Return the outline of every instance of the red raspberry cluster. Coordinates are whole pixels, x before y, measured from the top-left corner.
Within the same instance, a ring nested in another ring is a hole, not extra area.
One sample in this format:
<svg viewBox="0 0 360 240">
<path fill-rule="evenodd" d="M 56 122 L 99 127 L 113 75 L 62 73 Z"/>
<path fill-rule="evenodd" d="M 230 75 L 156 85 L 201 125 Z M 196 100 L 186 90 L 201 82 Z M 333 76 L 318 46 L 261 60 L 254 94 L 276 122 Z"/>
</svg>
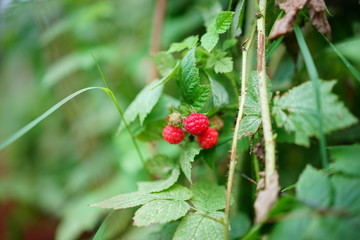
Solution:
<svg viewBox="0 0 360 240">
<path fill-rule="evenodd" d="M 197 138 L 200 145 L 203 149 L 208 149 L 213 147 L 217 144 L 218 138 L 218 134 L 217 130 L 213 128 L 209 128 L 210 124 L 209 119 L 204 114 L 198 113 L 192 113 L 188 116 L 183 119 L 179 113 L 175 112 L 167 117 L 168 125 L 164 129 L 162 135 L 164 138 L 164 140 L 172 144 L 176 144 L 180 143 L 183 139 L 185 135 L 185 131 L 181 127 L 182 123 L 186 131 L 193 135 L 199 136 Z"/>
</svg>

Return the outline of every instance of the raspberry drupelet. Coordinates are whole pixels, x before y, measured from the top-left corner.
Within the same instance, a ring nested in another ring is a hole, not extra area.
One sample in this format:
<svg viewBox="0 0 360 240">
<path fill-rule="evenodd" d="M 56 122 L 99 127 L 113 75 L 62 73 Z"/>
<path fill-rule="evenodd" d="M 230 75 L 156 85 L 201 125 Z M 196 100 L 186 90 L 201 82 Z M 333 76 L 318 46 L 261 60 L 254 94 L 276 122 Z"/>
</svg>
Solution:
<svg viewBox="0 0 360 240">
<path fill-rule="evenodd" d="M 217 144 L 218 140 L 218 132 L 213 128 L 208 128 L 208 129 L 204 134 L 200 135 L 199 135 L 197 139 L 200 145 L 203 149 L 208 149 L 213 147 Z"/>
<path fill-rule="evenodd" d="M 181 128 L 179 128 L 175 127 L 168 125 L 163 129 L 162 135 L 165 141 L 166 141 L 172 144 L 177 144 L 181 142 L 183 140 L 185 133 Z"/>
<path fill-rule="evenodd" d="M 210 124 L 209 119 L 204 114 L 198 113 L 191 113 L 189 116 L 184 119 L 184 127 L 190 134 L 195 135 L 200 135 L 204 133 L 208 128 Z"/>
</svg>

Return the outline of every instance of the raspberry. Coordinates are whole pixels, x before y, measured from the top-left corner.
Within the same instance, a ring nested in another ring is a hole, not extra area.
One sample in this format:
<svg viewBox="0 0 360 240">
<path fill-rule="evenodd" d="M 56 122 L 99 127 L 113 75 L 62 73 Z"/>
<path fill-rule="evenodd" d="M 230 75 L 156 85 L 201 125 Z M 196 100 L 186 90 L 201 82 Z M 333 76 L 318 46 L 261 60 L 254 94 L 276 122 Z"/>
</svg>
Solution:
<svg viewBox="0 0 360 240">
<path fill-rule="evenodd" d="M 198 136 L 198 139 L 197 139 L 200 145 L 203 149 L 208 149 L 213 147 L 217 144 L 218 140 L 218 132 L 213 128 L 208 128 L 208 130 L 203 134 Z"/>
<path fill-rule="evenodd" d="M 183 140 L 185 133 L 181 128 L 174 127 L 169 125 L 167 125 L 163 130 L 162 135 L 164 138 L 164 140 L 172 144 L 177 144 L 181 142 Z"/>
<path fill-rule="evenodd" d="M 204 133 L 208 129 L 209 125 L 210 125 L 209 120 L 204 114 L 198 113 L 193 113 L 184 119 L 184 126 L 185 128 L 190 134 L 195 135 L 200 135 Z"/>
<path fill-rule="evenodd" d="M 178 112 L 174 112 L 168 116 L 167 117 L 166 119 L 169 125 L 175 127 L 181 127 L 183 122 L 183 120 L 181 114 Z"/>
</svg>

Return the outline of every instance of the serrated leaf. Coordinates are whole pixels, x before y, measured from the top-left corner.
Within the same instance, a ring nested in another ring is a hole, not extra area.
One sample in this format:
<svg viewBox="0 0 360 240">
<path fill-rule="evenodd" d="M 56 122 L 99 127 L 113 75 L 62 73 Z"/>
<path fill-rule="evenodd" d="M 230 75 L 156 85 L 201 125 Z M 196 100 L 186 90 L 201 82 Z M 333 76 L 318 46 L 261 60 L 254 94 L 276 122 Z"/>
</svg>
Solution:
<svg viewBox="0 0 360 240">
<path fill-rule="evenodd" d="M 201 148 L 197 142 L 190 142 L 185 144 L 181 153 L 179 163 L 180 161 L 180 166 L 185 175 L 190 182 L 192 182 L 191 177 L 191 170 L 192 166 L 191 164 L 194 160 L 195 156 L 198 155 L 201 150 Z"/>
<path fill-rule="evenodd" d="M 159 192 L 155 193 L 151 193 L 142 191 L 132 192 L 133 193 L 120 194 L 109 199 L 102 201 L 98 203 L 92 204 L 89 206 L 95 207 L 115 209 L 122 209 L 129 208 L 145 204 L 153 200 L 169 199 L 178 200 L 187 200 L 191 198 L 192 194 L 188 189 L 179 185 L 175 185 L 170 188 L 166 190 Z"/>
<path fill-rule="evenodd" d="M 197 210 L 203 212 L 203 213 L 214 212 L 218 210 L 226 208 L 225 207 L 225 203 L 226 199 L 225 194 L 225 190 L 224 186 L 219 186 L 212 182 L 206 181 L 202 181 L 193 185 L 190 190 L 193 194 L 193 196 L 190 200 Z"/>
<path fill-rule="evenodd" d="M 220 108 L 228 104 L 229 102 L 229 97 L 227 92 L 225 88 L 218 82 L 210 77 L 209 78 L 212 90 L 212 94 L 213 98 L 214 107 L 219 108 Z"/>
<path fill-rule="evenodd" d="M 314 92 L 311 82 L 307 82 L 293 88 L 281 97 L 276 97 L 274 100 L 274 105 L 272 112 L 278 127 L 283 127 L 286 131 L 295 133 L 295 143 L 299 145 L 309 146 L 309 138 L 314 136 L 318 137 L 318 118 L 315 101 L 313 96 Z M 323 109 L 323 128 L 325 133 L 327 133 L 347 127 L 357 122 L 357 120 L 348 110 L 335 94 L 330 92 L 337 81 L 321 81 L 320 92 Z"/>
<path fill-rule="evenodd" d="M 221 34 L 226 32 L 231 26 L 232 21 L 232 17 L 234 13 L 235 12 L 227 11 L 222 11 L 224 12 L 220 12 L 216 17 L 215 24 L 215 31 L 217 34 Z"/>
<path fill-rule="evenodd" d="M 323 173 L 317 170 L 310 165 L 307 166 L 300 176 L 297 184 L 296 193 L 297 198 L 303 201 L 311 206 L 319 207 L 320 208 L 324 208 L 328 207 L 331 201 L 331 186 L 329 178 Z"/>
<path fill-rule="evenodd" d="M 151 58 L 153 61 L 161 76 L 164 77 L 171 73 L 173 70 L 176 64 L 176 60 L 174 58 L 170 53 L 164 52 L 160 52 L 151 57 Z"/>
<path fill-rule="evenodd" d="M 355 176 L 360 177 L 360 145 L 352 145 L 348 146 L 340 146 L 328 147 L 330 154 L 331 158 L 335 161 L 329 164 L 329 168 L 333 169 L 333 170 L 345 173 L 351 175 Z"/>
<path fill-rule="evenodd" d="M 138 187 L 139 191 L 146 192 L 158 192 L 168 188 L 172 186 L 177 180 L 180 174 L 180 170 L 178 168 L 174 168 L 171 172 L 168 178 L 163 180 L 150 181 L 144 182 L 140 182 L 138 183 Z"/>
<path fill-rule="evenodd" d="M 174 200 L 156 200 L 145 204 L 141 208 L 136 211 L 134 218 L 134 225 L 139 226 L 148 226 L 151 224 L 160 223 L 164 223 L 176 220 L 182 217 L 187 213 L 190 208 L 190 205 L 184 201 Z"/>
<path fill-rule="evenodd" d="M 142 205 L 154 199 L 153 198 L 152 196 L 143 192 L 133 192 L 131 193 L 121 194 L 113 197 L 109 199 L 93 204 L 89 206 L 103 208 L 118 209 L 122 209 L 129 208 L 137 206 Z"/>
<path fill-rule="evenodd" d="M 198 40 L 199 42 L 199 38 L 196 34 L 196 36 L 192 36 L 188 37 L 181 42 L 177 43 L 172 43 L 168 51 L 170 53 L 174 52 L 178 52 L 182 51 L 186 49 L 191 49 L 196 47 Z"/>
<path fill-rule="evenodd" d="M 360 217 L 360 179 L 336 175 L 331 177 L 331 182 L 333 186 L 334 190 L 334 195 L 333 208 L 344 212 L 349 215 L 356 214 Z"/>
<path fill-rule="evenodd" d="M 234 13 L 229 11 L 223 11 L 225 12 L 220 12 L 209 26 L 206 33 L 201 37 L 201 45 L 206 51 L 211 52 L 211 51 L 216 45 L 219 40 L 219 34 L 225 33 L 230 27 L 232 22 L 232 17 Z"/>
<path fill-rule="evenodd" d="M 150 196 L 152 196 L 154 200 L 155 199 L 164 199 L 183 200 L 189 200 L 192 196 L 192 192 L 187 188 L 177 184 L 176 184 L 171 187 L 170 188 L 163 191 L 154 193 L 150 193 Z"/>
<path fill-rule="evenodd" d="M 212 55 L 208 58 L 206 66 L 207 68 L 211 68 L 213 67 L 215 72 L 218 73 L 224 73 L 231 72 L 233 69 L 233 62 L 231 57 L 224 57 L 226 56 L 226 52 L 221 51 L 217 51 L 216 53 Z"/>
<path fill-rule="evenodd" d="M 163 90 L 163 86 L 162 85 L 158 87 L 154 88 L 154 86 L 158 86 L 159 80 L 156 80 L 151 83 L 144 88 L 136 97 L 126 110 L 124 114 L 126 120 L 128 124 L 132 122 L 138 117 L 140 121 L 141 126 L 142 125 L 144 120 L 159 100 Z"/>
<path fill-rule="evenodd" d="M 259 128 L 261 123 L 261 113 L 259 101 L 258 82 L 257 75 L 254 70 L 250 75 L 246 84 L 247 91 L 244 109 L 244 116 L 240 124 L 239 137 L 247 136 L 255 134 Z"/>
<path fill-rule="evenodd" d="M 212 50 L 216 45 L 219 40 L 219 35 L 213 32 L 206 32 L 201 38 L 201 45 L 206 51 L 211 52 Z"/>
<path fill-rule="evenodd" d="M 224 239 L 224 228 L 222 224 L 205 216 L 203 216 L 193 213 L 188 213 L 181 221 L 172 240 L 220 240 Z M 225 215 L 221 212 L 215 212 L 209 214 L 210 217 L 221 220 Z"/>
<path fill-rule="evenodd" d="M 199 71 L 196 66 L 195 59 L 195 49 L 191 49 L 185 56 L 181 62 L 181 78 L 179 82 L 181 92 L 183 97 L 185 101 L 189 104 L 197 111 L 201 110 L 201 108 L 205 106 L 210 96 L 210 85 L 201 85 L 200 82 Z"/>
</svg>

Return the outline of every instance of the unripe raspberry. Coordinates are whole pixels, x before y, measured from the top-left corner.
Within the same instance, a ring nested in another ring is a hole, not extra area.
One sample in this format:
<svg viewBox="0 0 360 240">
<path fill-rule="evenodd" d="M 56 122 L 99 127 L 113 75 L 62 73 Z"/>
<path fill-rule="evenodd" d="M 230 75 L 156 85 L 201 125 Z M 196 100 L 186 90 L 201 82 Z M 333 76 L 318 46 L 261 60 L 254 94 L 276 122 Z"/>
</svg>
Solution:
<svg viewBox="0 0 360 240">
<path fill-rule="evenodd" d="M 167 117 L 166 119 L 169 125 L 175 127 L 181 127 L 183 122 L 183 119 L 180 113 L 178 112 L 174 112 L 168 116 Z"/>
<path fill-rule="evenodd" d="M 197 139 L 200 145 L 203 149 L 208 149 L 213 147 L 217 144 L 218 140 L 218 132 L 213 128 L 208 128 L 208 130 L 203 134 L 198 136 L 198 139 Z"/>
<path fill-rule="evenodd" d="M 166 141 L 172 144 L 177 144 L 181 142 L 183 140 L 185 133 L 181 128 L 179 128 L 175 127 L 168 125 L 163 129 L 162 135 L 165 141 Z"/>
<path fill-rule="evenodd" d="M 209 125 L 210 125 L 209 120 L 204 114 L 198 113 L 193 113 L 184 119 L 184 126 L 185 128 L 190 134 L 195 135 L 200 135 L 204 133 L 208 129 Z"/>
<path fill-rule="evenodd" d="M 219 131 L 223 128 L 224 124 L 223 120 L 219 117 L 216 115 L 212 117 L 209 120 L 215 130 L 216 129 L 218 131 Z"/>
</svg>

